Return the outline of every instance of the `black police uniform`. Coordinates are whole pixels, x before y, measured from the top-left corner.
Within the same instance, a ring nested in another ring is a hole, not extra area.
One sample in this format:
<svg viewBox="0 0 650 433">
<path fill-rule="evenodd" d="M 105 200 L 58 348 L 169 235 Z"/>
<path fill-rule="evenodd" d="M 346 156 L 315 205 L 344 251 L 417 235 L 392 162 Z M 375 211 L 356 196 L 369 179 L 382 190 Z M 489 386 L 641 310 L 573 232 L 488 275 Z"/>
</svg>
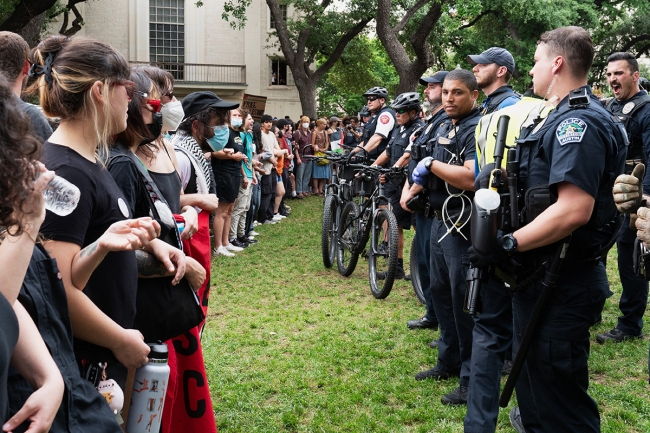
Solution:
<svg viewBox="0 0 650 433">
<path fill-rule="evenodd" d="M 517 146 L 521 165 L 519 187 L 522 194 L 534 186 L 547 185 L 551 193 L 556 195 L 558 183 L 566 182 L 578 187 L 595 199 L 594 209 L 590 221 L 573 232 L 570 245 L 555 287 L 551 294 L 536 337 L 533 342 L 516 386 L 517 397 L 524 426 L 528 433 L 549 432 L 600 432 L 600 422 L 597 404 L 587 393 L 589 382 L 588 364 L 590 328 L 596 321 L 610 292 L 605 268 L 599 255 L 615 235 L 614 220 L 618 216 L 611 192 L 615 178 L 623 172 L 627 141 L 621 123 L 607 112 L 585 85 L 578 92 L 586 92 L 590 103 L 586 105 L 569 104 L 570 96 L 565 97 L 548 117 L 538 125 L 522 131 Z M 519 344 L 542 287 L 541 278 L 534 283 L 514 293 L 513 310 L 515 326 L 515 348 Z M 526 270 L 531 271 L 556 252 L 557 246 L 548 246 L 517 255 Z"/>
<path fill-rule="evenodd" d="M 426 319 L 436 324 L 438 323 L 433 305 L 433 299 L 431 295 L 430 278 L 430 237 L 432 221 L 432 216 L 418 211 L 415 215 L 415 225 L 416 229 L 413 240 L 417 249 L 418 271 L 422 290 L 426 306 Z M 415 168 L 420 161 L 428 156 L 432 156 L 435 143 L 436 133 L 441 125 L 447 118 L 445 111 L 442 108 L 429 119 L 420 134 L 413 142 L 409 151 L 411 154 L 408 165 L 408 181 L 412 185 L 413 181 L 411 176 Z"/>
<path fill-rule="evenodd" d="M 385 150 L 386 154 L 390 157 L 389 167 L 393 167 L 399 160 L 404 155 L 406 147 L 411 143 L 411 136 L 413 132 L 424 124 L 421 119 L 417 118 L 404 125 L 400 126 L 398 125 L 393 129 L 390 140 Z M 392 205 L 392 211 L 396 218 L 399 226 L 405 229 L 409 229 L 411 225 L 411 213 L 403 209 L 400 204 L 402 190 L 405 183 L 406 177 L 402 175 L 398 175 L 394 174 L 389 177 L 384 185 L 384 194 Z"/>
<path fill-rule="evenodd" d="M 449 198 L 450 194 L 447 190 L 447 185 L 438 178 L 436 184 L 430 181 L 436 176 L 429 174 L 429 204 L 436 213 L 431 226 L 430 249 L 430 278 L 434 309 L 440 325 L 440 333 L 437 368 L 449 374 L 460 374 L 460 386 L 468 386 L 470 368 L 473 321 L 470 315 L 462 311 L 466 288 L 466 277 L 469 266 L 468 249 L 471 245 L 469 233 L 469 221 L 459 234 L 448 229 L 451 224 L 443 212 L 443 204 L 447 201 L 446 210 L 449 215 L 460 213 L 462 206 L 462 198 Z M 438 161 L 460 165 L 469 160 L 473 161 L 475 156 L 475 130 L 480 118 L 479 109 L 474 109 L 465 118 L 457 120 L 455 126 L 449 117 L 439 128 L 433 153 L 433 158 Z M 463 220 L 469 220 L 469 210 L 466 199 L 465 211 Z M 473 193 L 464 193 L 471 203 Z M 450 191 L 461 192 L 449 185 Z"/>
<path fill-rule="evenodd" d="M 622 314 L 618 319 L 616 328 L 629 335 L 638 336 L 642 334 L 643 318 L 648 299 L 648 282 L 642 277 L 635 274 L 633 267 L 633 251 L 636 232 L 629 227 L 629 215 L 626 215 L 622 228 L 617 241 L 619 273 L 622 287 L 622 291 L 619 303 L 619 307 Z M 631 98 L 622 102 L 612 99 L 606 108 L 623 121 L 628 135 L 629 145 L 627 155 L 626 173 L 630 174 L 635 163 L 641 162 L 647 165 L 650 154 L 650 96 L 644 91 L 640 91 Z M 646 170 L 643 182 L 643 192 L 650 192 L 650 170 Z"/>
<path fill-rule="evenodd" d="M 362 138 L 364 145 L 368 143 L 370 139 L 375 133 L 377 127 L 377 123 L 382 115 L 387 115 L 391 116 L 396 125 L 396 119 L 394 111 L 387 106 L 385 106 L 379 110 L 370 119 L 364 126 Z M 374 149 L 368 153 L 368 157 L 373 160 L 383 153 L 387 145 L 391 135 L 387 135 L 389 136 L 383 137 L 379 145 Z"/>
<path fill-rule="evenodd" d="M 81 377 L 73 347 L 73 341 L 66 294 L 55 259 L 50 258 L 44 247 L 39 243 L 34 248 L 32 256 L 18 299 L 33 319 L 53 359 L 62 375 L 65 387 L 63 399 L 51 428 L 51 432 L 88 433 L 118 433 L 122 431 L 105 399 L 90 382 Z M 9 376 L 8 389 L 10 397 L 10 409 L 12 416 L 20 409 L 34 390 L 31 385 L 14 369 Z M 29 420 L 24 423 L 23 427 L 29 426 Z"/>
</svg>

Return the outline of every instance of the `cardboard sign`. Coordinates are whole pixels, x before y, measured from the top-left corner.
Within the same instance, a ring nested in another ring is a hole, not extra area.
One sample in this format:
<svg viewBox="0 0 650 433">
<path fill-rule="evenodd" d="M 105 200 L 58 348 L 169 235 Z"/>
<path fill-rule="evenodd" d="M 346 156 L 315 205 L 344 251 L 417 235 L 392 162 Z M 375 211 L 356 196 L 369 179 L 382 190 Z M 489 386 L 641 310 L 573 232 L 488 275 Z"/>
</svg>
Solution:
<svg viewBox="0 0 650 433">
<path fill-rule="evenodd" d="M 260 122 L 261 118 L 265 111 L 265 108 L 267 97 L 263 96 L 258 96 L 254 95 L 244 94 L 241 106 L 243 109 L 248 111 L 252 116 L 255 121 Z"/>
</svg>

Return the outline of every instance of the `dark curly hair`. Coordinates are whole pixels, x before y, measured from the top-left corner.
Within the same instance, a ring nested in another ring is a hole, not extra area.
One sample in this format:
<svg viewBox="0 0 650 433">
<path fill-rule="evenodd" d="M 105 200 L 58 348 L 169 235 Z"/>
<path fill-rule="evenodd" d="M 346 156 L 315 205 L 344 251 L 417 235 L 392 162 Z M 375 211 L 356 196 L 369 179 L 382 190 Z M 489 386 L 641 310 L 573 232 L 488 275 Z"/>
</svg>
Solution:
<svg viewBox="0 0 650 433">
<path fill-rule="evenodd" d="M 0 170 L 2 174 L 0 178 L 0 226 L 8 230 L 10 235 L 18 235 L 22 233 L 24 228 L 18 216 L 23 210 L 25 203 L 33 191 L 33 184 L 40 171 L 38 167 L 38 161 L 41 155 L 41 143 L 29 132 L 32 127 L 29 119 L 17 106 L 15 102 L 15 96 L 11 90 L 10 83 L 4 75 L 0 72 Z"/>
</svg>

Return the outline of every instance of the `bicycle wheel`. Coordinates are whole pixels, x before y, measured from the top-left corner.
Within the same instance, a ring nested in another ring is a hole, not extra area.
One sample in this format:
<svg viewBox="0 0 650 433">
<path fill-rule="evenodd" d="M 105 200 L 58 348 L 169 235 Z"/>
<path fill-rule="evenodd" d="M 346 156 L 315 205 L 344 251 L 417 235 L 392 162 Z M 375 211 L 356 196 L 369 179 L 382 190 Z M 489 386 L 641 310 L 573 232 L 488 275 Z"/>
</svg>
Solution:
<svg viewBox="0 0 650 433">
<path fill-rule="evenodd" d="M 321 243 L 322 255 L 324 266 L 327 268 L 331 268 L 336 258 L 337 244 L 337 233 L 338 227 L 337 220 L 339 212 L 338 202 L 336 196 L 332 195 L 328 195 L 325 200 L 322 222 Z"/>
<path fill-rule="evenodd" d="M 416 244 L 414 241 L 411 246 L 409 261 L 409 266 L 411 278 L 411 283 L 417 298 L 422 304 L 426 304 L 422 290 L 420 276 L 418 268 L 417 251 Z"/>
<path fill-rule="evenodd" d="M 339 221 L 338 234 L 337 266 L 339 273 L 343 276 L 349 276 L 353 273 L 357 263 L 359 255 L 358 247 L 357 243 L 361 235 L 360 230 L 360 222 L 357 217 L 360 211 L 359 207 L 356 203 L 351 201 L 346 204 L 341 213 Z"/>
<path fill-rule="evenodd" d="M 370 237 L 371 243 L 369 250 L 368 260 L 369 264 L 369 278 L 371 291 L 374 297 L 378 299 L 384 299 L 389 295 L 392 288 L 397 268 L 398 260 L 398 247 L 399 239 L 397 222 L 392 212 L 380 208 L 372 224 L 372 232 Z"/>
</svg>

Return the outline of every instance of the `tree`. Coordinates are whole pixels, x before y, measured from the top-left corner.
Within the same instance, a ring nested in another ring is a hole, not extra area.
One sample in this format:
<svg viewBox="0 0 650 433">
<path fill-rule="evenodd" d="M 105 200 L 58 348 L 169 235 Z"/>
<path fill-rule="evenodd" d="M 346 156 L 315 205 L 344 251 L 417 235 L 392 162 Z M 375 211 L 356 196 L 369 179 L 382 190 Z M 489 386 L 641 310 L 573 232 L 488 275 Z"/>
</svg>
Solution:
<svg viewBox="0 0 650 433">
<path fill-rule="evenodd" d="M 311 117 L 316 117 L 316 86 L 323 77 L 334 65 L 344 52 L 345 48 L 354 38 L 365 30 L 366 26 L 374 16 L 375 8 L 373 0 L 351 0 L 342 4 L 329 0 L 266 0 L 275 25 L 274 34 L 277 38 L 277 43 L 292 74 L 299 94 L 303 113 Z M 227 0 L 224 10 L 224 18 L 234 26 L 245 26 L 242 12 L 249 5 L 251 0 Z M 294 16 L 284 18 L 280 4 L 294 8 Z M 316 58 L 320 58 L 324 61 L 313 69 Z"/>
<path fill-rule="evenodd" d="M 378 0 L 377 23 L 377 34 L 399 74 L 400 82 L 397 90 L 397 94 L 409 91 L 414 91 L 417 87 L 419 79 L 426 70 L 433 65 L 434 59 L 428 38 L 441 17 L 446 0 L 436 0 L 398 1 L 394 3 L 390 0 Z M 409 26 L 409 31 L 404 33 L 408 36 L 411 52 L 411 55 L 407 49 L 404 42 L 400 40 L 400 34 Z M 396 14 L 401 15 L 401 19 L 392 19 Z M 425 14 L 420 12 L 428 5 L 428 9 Z"/>
</svg>

